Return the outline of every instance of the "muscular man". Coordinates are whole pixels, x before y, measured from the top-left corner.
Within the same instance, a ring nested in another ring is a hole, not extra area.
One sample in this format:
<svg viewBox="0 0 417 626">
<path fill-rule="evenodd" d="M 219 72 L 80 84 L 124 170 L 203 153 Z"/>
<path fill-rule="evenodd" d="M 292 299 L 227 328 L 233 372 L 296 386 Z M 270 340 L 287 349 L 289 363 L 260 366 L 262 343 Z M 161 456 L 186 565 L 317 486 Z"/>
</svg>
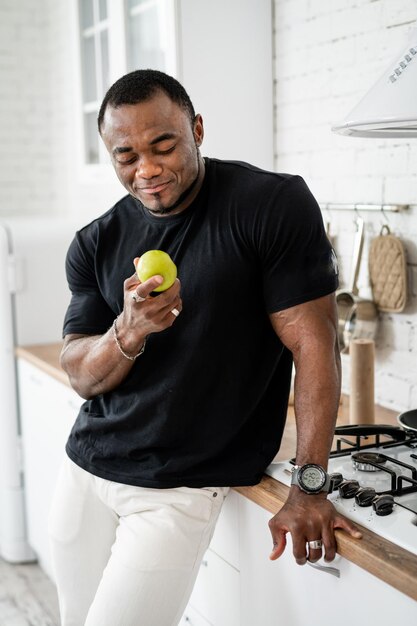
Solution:
<svg viewBox="0 0 417 626">
<path fill-rule="evenodd" d="M 340 395 L 340 371 L 334 293 L 338 283 L 334 254 L 324 232 L 320 209 L 300 176 L 267 172 L 246 163 L 202 158 L 203 121 L 179 82 L 158 71 L 139 70 L 122 77 L 106 93 L 98 118 L 99 130 L 119 179 L 128 193 L 113 208 L 76 233 L 67 255 L 67 274 L 72 297 L 65 319 L 62 363 L 75 390 L 85 399 L 66 446 L 68 459 L 60 475 L 49 524 L 63 626 L 174 626 L 181 617 L 229 486 L 257 484 L 278 450 L 285 422 L 293 360 L 295 364 L 295 401 L 298 467 L 311 463 L 324 479 Z M 359 538 L 356 528 L 337 513 L 313 477 L 312 483 L 292 485 L 287 503 L 269 522 L 273 541 L 272 560 L 283 554 L 287 532 L 292 534 L 294 556 L 299 565 L 319 558 L 334 559 L 336 547 L 334 528 L 340 528 Z M 169 253 L 178 267 L 179 278 L 170 289 L 156 296 L 153 292 L 162 279 L 157 275 L 141 284 L 132 266 L 145 251 L 158 248 Z"/>
</svg>

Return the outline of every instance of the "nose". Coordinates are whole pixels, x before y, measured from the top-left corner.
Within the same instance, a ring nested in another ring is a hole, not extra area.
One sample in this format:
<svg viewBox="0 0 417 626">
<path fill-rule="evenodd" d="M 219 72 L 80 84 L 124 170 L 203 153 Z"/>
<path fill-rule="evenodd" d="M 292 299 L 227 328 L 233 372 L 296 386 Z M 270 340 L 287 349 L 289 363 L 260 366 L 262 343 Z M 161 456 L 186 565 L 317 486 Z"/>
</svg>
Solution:
<svg viewBox="0 0 417 626">
<path fill-rule="evenodd" d="M 158 176 L 162 173 L 162 167 L 157 161 L 155 156 L 148 156 L 142 155 L 138 161 L 138 162 L 135 174 L 137 178 L 148 179 Z"/>
</svg>

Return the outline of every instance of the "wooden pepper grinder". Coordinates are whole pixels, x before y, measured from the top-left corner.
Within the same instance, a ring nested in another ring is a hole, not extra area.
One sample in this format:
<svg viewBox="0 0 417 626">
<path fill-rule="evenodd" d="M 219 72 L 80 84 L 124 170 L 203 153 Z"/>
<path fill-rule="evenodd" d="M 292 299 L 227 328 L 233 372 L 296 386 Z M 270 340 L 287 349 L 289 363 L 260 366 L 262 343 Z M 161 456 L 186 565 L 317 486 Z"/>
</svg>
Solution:
<svg viewBox="0 0 417 626">
<path fill-rule="evenodd" d="M 374 341 L 370 339 L 354 339 L 349 342 L 350 364 L 350 389 L 349 412 L 349 420 L 351 424 L 369 424 L 374 423 L 375 419 L 374 388 L 374 373 L 375 351 Z"/>
</svg>

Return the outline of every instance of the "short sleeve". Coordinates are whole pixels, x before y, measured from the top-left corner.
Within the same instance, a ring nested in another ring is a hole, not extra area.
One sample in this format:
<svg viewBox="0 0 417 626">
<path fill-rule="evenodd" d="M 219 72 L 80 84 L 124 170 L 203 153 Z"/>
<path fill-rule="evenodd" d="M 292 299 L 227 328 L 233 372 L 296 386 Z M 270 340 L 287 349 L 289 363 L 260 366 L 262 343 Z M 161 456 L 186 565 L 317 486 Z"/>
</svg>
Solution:
<svg viewBox="0 0 417 626">
<path fill-rule="evenodd" d="M 302 178 L 298 176 L 292 176 L 279 186 L 268 202 L 266 211 L 263 216 L 259 239 L 259 252 L 263 274 L 263 290 L 267 312 L 271 313 L 327 295 L 335 291 L 338 286 L 338 271 L 336 255 L 326 235 L 319 206 Z"/>
<path fill-rule="evenodd" d="M 95 272 L 93 255 L 87 250 L 91 246 L 86 246 L 77 233 L 69 248 L 66 259 L 66 271 L 69 288 L 71 292 L 71 300 L 64 319 L 63 336 L 70 334 L 102 334 L 108 330 L 114 320 L 115 314 L 109 306 L 100 291 Z"/>
</svg>

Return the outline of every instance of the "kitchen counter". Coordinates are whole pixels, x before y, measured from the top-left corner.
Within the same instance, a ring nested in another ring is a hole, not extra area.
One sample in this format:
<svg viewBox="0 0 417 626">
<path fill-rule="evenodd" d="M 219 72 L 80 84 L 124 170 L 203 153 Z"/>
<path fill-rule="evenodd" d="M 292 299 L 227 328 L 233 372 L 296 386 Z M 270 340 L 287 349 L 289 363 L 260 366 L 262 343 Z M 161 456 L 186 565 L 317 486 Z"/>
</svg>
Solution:
<svg viewBox="0 0 417 626">
<path fill-rule="evenodd" d="M 336 531 L 337 543 L 337 553 L 417 601 L 417 556 L 380 537 L 367 529 L 361 528 L 363 535 L 362 540 L 354 540 L 342 531 Z M 258 485 L 250 487 L 236 487 L 234 490 L 273 514 L 277 512 L 285 503 L 289 488 L 266 474 Z M 60 366 L 59 357 L 62 343 L 21 347 L 16 349 L 17 356 L 23 358 L 63 383 L 69 385 L 67 376 Z M 292 407 L 290 407 L 281 448 L 275 460 L 285 460 L 294 456 L 296 436 L 294 415 Z M 376 406 L 375 423 L 397 425 L 395 412 L 385 408 Z M 348 424 L 349 409 L 348 398 L 343 397 L 338 416 L 338 424 Z"/>
</svg>

